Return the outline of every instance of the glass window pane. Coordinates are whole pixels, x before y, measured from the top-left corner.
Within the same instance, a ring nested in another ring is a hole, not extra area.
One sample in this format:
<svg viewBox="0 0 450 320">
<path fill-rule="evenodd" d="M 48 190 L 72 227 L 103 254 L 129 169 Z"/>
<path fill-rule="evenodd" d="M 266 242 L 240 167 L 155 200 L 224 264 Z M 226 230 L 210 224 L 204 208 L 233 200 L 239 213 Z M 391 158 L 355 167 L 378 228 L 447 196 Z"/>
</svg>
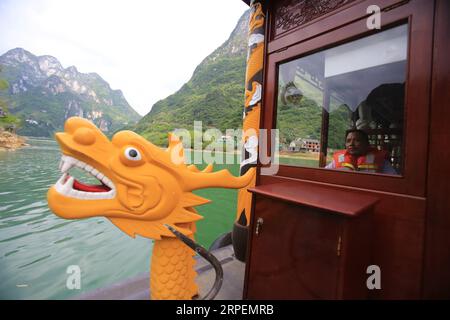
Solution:
<svg viewBox="0 0 450 320">
<path fill-rule="evenodd" d="M 407 51 L 407 25 L 402 25 L 364 38 L 283 63 L 278 66 L 278 93 L 276 126 L 279 130 L 280 144 L 279 164 L 310 167 L 325 167 L 334 169 L 387 174 L 401 174 L 403 160 L 402 155 L 402 148 L 404 113 L 404 85 L 406 77 Z M 347 134 L 352 129 L 362 130 Z"/>
</svg>

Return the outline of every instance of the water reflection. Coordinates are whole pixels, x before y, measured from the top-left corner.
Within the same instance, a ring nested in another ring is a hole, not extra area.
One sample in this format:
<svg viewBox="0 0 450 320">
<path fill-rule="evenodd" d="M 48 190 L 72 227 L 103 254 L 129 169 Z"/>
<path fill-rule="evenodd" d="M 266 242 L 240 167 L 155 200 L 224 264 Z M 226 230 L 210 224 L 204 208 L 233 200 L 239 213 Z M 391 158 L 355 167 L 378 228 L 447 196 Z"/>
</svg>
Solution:
<svg viewBox="0 0 450 320">
<path fill-rule="evenodd" d="M 47 190 L 59 177 L 58 165 L 60 158 L 59 148 L 53 140 L 37 139 L 29 139 L 30 147 L 11 152 L 0 152 L 0 299 L 62 299 L 71 297 L 124 279 L 148 271 L 152 244 L 150 240 L 141 238 L 131 239 L 116 228 L 104 218 L 71 221 L 61 219 L 50 212 L 47 205 L 46 196 Z M 67 275 L 66 270 L 69 265 L 79 265 L 82 272 L 82 290 L 67 290 L 66 285 Z"/>
</svg>

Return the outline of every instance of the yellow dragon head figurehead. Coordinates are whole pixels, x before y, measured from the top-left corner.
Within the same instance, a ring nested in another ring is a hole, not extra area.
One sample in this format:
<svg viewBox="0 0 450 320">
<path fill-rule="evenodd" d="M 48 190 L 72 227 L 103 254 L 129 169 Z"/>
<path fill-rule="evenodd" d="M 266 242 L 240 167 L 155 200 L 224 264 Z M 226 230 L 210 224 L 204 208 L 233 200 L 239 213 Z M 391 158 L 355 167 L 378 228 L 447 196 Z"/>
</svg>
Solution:
<svg viewBox="0 0 450 320">
<path fill-rule="evenodd" d="M 172 233 L 163 224 L 171 225 L 186 235 L 192 234 L 192 223 L 202 218 L 193 207 L 210 201 L 193 194 L 193 190 L 210 187 L 241 188 L 247 185 L 251 180 L 253 172 L 248 172 L 245 176 L 234 177 L 226 169 L 211 174 L 212 166 L 200 172 L 195 166 L 185 166 L 182 144 L 176 137 L 169 135 L 169 147 L 165 150 L 154 145 L 134 132 L 122 131 L 114 135 L 111 141 L 90 121 L 77 117 L 67 119 L 63 132 L 55 134 L 63 155 L 60 164 L 62 176 L 48 192 L 48 201 L 50 209 L 58 216 L 69 219 L 78 219 L 104 215 L 123 231 L 133 237 L 137 234 L 154 239 L 159 239 L 163 236 L 173 237 Z M 77 167 L 91 174 L 99 180 L 100 185 L 87 185 L 70 176 L 69 171 L 71 167 Z"/>
</svg>

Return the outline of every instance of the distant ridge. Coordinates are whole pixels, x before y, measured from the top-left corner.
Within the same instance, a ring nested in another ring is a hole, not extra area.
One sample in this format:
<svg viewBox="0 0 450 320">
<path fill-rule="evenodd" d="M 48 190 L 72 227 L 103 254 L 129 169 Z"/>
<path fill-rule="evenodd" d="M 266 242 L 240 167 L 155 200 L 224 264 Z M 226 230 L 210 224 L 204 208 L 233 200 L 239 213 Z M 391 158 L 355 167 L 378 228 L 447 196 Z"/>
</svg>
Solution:
<svg viewBox="0 0 450 320">
<path fill-rule="evenodd" d="M 139 121 L 137 125 L 131 128 L 158 145 L 165 145 L 167 141 L 167 133 L 177 128 L 193 129 L 194 120 L 203 122 L 203 129 L 214 127 L 224 131 L 228 128 L 238 128 L 242 126 L 242 116 L 244 100 L 244 88 L 247 47 L 247 31 L 250 10 L 247 10 L 240 18 L 229 39 L 200 63 L 195 70 L 190 80 L 175 93 L 153 105 L 151 111 Z"/>
<path fill-rule="evenodd" d="M 140 116 L 128 103 L 120 90 L 112 90 L 109 84 L 96 73 L 80 73 L 74 65 L 64 69 L 56 58 L 48 55 L 37 56 L 22 48 L 15 48 L 0 56 L 0 63 L 1 69 L 0 78 L 8 80 L 9 89 L 0 91 L 0 97 L 6 102 L 9 112 L 21 119 L 19 134 L 31 136 L 52 136 L 55 131 L 62 130 L 65 120 L 72 116 L 81 116 L 91 120 L 106 133 L 111 133 L 124 126 L 132 124 L 139 120 Z"/>
</svg>

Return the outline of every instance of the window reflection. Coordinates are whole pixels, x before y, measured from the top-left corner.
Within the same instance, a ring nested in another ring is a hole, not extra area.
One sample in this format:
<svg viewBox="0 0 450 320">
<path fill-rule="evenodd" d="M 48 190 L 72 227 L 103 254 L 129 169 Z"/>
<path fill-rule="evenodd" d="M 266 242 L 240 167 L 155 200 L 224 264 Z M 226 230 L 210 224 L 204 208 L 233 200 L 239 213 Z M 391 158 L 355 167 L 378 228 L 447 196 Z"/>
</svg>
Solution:
<svg viewBox="0 0 450 320">
<path fill-rule="evenodd" d="M 323 167 L 344 170 L 350 170 L 391 174 L 401 174 L 402 166 L 402 148 L 404 113 L 404 85 L 406 77 L 407 47 L 407 25 L 402 25 L 361 39 L 284 63 L 279 65 L 277 112 L 277 124 L 280 140 L 280 164 L 313 167 Z M 363 146 L 364 154 L 354 153 L 355 143 L 367 142 L 367 146 Z"/>
</svg>

